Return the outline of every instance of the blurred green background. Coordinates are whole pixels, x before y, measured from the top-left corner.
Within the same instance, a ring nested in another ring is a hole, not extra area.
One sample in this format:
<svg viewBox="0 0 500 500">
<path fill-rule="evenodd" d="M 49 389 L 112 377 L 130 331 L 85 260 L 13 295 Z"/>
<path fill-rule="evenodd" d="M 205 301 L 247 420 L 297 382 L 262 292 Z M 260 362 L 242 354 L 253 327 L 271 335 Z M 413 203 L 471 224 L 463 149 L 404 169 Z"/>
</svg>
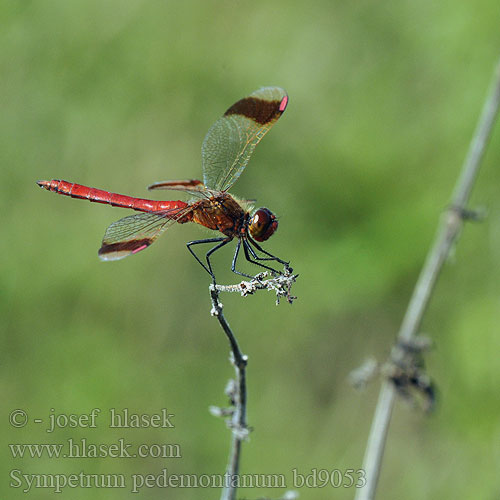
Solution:
<svg viewBox="0 0 500 500">
<path fill-rule="evenodd" d="M 30 1 L 0 3 L 0 129 L 2 229 L 1 295 L 3 435 L 8 443 L 58 443 L 84 437 L 90 442 L 178 443 L 183 459 L 13 459 L 6 445 L 2 446 L 2 498 L 26 498 L 20 489 L 9 488 L 9 470 L 18 469 L 25 473 L 91 473 L 156 474 L 166 467 L 171 474 L 212 474 L 224 472 L 230 438 L 224 422 L 208 414 L 209 405 L 226 405 L 223 387 L 232 375 L 226 339 L 210 314 L 209 278 L 185 249 L 185 242 L 208 234 L 196 225 L 175 226 L 150 249 L 125 261 L 101 263 L 96 254 L 106 227 L 127 211 L 57 196 L 38 189 L 35 180 L 58 178 L 137 196 L 147 196 L 146 185 L 159 180 L 201 177 L 200 147 L 207 129 L 232 103 L 263 85 L 282 85 L 290 95 L 289 109 L 258 148 L 232 193 L 269 207 L 280 216 L 280 230 L 264 247 L 291 262 L 300 277 L 294 289 L 298 301 L 276 307 L 271 292 L 252 297 L 224 296 L 225 313 L 249 359 L 248 373 L 250 441 L 244 447 L 241 472 L 285 474 L 291 489 L 293 468 L 306 475 L 313 469 L 359 469 L 379 388 L 378 381 L 361 393 L 348 386 L 347 375 L 370 355 L 385 361 L 442 211 L 446 207 L 487 90 L 500 47 L 498 2 L 491 0 L 443 2 L 423 1 L 296 2 L 72 0 Z M 422 328 L 437 344 L 427 358 L 428 372 L 440 387 L 436 413 L 427 417 L 399 402 L 393 415 L 378 499 L 500 498 L 500 361 L 500 129 L 496 128 L 470 206 L 486 206 L 489 216 L 483 224 L 469 224 L 442 275 Z M 47 418 L 50 413 L 85 413 L 102 408 L 98 429 L 60 429 L 46 434 L 44 424 L 15 429 L 8 425 L 7 415 L 13 408 L 24 408 L 31 418 Z M 109 430 L 106 413 L 112 408 L 152 414 L 165 407 L 175 415 L 175 429 Z M 219 498 L 219 490 L 143 489 L 142 498 Z M 64 491 L 65 498 L 137 498 L 127 490 L 77 488 Z M 353 498 L 354 489 L 301 488 L 303 499 Z M 229 268 L 232 246 L 213 259 L 221 283 L 237 282 Z M 240 490 L 239 498 L 279 497 L 284 490 Z M 31 498 L 50 498 L 50 490 L 31 490 Z"/>
</svg>

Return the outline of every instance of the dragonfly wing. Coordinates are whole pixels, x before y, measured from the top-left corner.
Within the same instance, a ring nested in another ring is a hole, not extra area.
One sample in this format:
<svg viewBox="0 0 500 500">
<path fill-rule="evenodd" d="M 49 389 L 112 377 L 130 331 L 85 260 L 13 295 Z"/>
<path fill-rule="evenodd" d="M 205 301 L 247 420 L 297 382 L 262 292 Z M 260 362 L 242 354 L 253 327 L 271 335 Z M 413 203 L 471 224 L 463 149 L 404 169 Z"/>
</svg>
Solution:
<svg viewBox="0 0 500 500">
<path fill-rule="evenodd" d="M 190 192 L 190 193 L 195 192 L 197 193 L 206 189 L 203 183 L 199 180 L 177 180 L 173 181 L 165 181 L 157 182 L 147 187 L 148 190 L 174 190 Z"/>
<path fill-rule="evenodd" d="M 98 254 L 101 259 L 107 261 L 120 259 L 139 252 L 152 244 L 162 232 L 188 213 L 190 209 L 174 210 L 152 213 L 142 213 L 129 216 L 121 219 L 111 224 L 106 231 L 100 248 Z"/>
<path fill-rule="evenodd" d="M 288 102 L 288 97 L 285 91 L 278 87 L 264 87 L 237 102 L 227 110 L 223 116 L 209 129 L 202 146 L 202 158 L 203 178 L 205 186 L 211 190 L 222 191 L 228 190 L 239 176 L 247 164 L 256 146 L 285 110 Z"/>
</svg>

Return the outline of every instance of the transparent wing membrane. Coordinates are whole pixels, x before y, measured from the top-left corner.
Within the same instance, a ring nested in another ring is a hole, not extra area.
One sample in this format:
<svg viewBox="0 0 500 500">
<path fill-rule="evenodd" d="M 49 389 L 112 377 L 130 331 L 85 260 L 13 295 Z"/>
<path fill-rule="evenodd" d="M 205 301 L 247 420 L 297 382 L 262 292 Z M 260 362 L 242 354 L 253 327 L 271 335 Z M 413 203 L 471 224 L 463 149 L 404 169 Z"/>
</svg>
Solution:
<svg viewBox="0 0 500 500">
<path fill-rule="evenodd" d="M 111 224 L 106 230 L 99 253 L 99 257 L 103 260 L 117 260 L 136 253 L 148 247 L 156 240 L 158 236 L 174 223 L 179 221 L 191 211 L 190 207 L 186 208 L 153 213 L 140 213 L 123 218 Z"/>
<path fill-rule="evenodd" d="M 165 181 L 157 182 L 147 187 L 148 190 L 170 190 L 183 191 L 193 193 L 193 192 L 197 193 L 206 189 L 204 185 L 201 181 L 197 180 L 176 180 L 172 181 Z"/>
<path fill-rule="evenodd" d="M 222 191 L 228 190 L 240 175 L 247 164 L 256 146 L 285 110 L 288 100 L 287 94 L 283 89 L 276 87 L 264 87 L 237 102 L 227 110 L 223 117 L 217 120 L 207 133 L 202 146 L 202 160 L 203 178 L 205 186 L 211 190 Z"/>
</svg>

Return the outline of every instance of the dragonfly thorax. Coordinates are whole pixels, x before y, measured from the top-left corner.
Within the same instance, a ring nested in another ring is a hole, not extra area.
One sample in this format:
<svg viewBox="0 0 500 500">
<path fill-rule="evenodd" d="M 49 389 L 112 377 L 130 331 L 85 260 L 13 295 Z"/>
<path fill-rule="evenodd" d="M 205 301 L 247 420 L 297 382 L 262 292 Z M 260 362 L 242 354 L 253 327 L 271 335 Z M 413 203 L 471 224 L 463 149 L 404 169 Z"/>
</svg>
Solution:
<svg viewBox="0 0 500 500">
<path fill-rule="evenodd" d="M 234 237 L 238 235 L 245 223 L 245 217 L 246 213 L 238 202 L 232 196 L 227 193 L 220 193 L 207 199 L 201 200 L 193 204 L 192 215 L 192 221 L 213 230 L 219 231 L 227 236 Z"/>
<path fill-rule="evenodd" d="M 272 236 L 277 229 L 278 225 L 278 221 L 275 215 L 267 208 L 260 208 L 253 215 L 249 223 L 248 229 L 251 237 L 260 242 L 265 241 L 271 236 Z"/>
</svg>

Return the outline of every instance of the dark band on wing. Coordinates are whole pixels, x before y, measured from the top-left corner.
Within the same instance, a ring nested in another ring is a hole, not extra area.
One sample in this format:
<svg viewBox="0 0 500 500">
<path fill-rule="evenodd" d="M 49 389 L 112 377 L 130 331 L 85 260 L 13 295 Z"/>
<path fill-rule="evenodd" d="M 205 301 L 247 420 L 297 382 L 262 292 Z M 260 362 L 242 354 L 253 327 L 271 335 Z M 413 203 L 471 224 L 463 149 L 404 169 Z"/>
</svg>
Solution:
<svg viewBox="0 0 500 500">
<path fill-rule="evenodd" d="M 98 252 L 98 256 L 106 256 L 107 254 L 120 252 L 135 253 L 148 247 L 153 241 L 153 239 L 147 238 L 141 238 L 143 239 L 138 239 L 108 244 L 104 243 L 102 245 Z"/>
<path fill-rule="evenodd" d="M 202 190 L 204 187 L 202 181 L 193 179 L 191 180 L 177 180 L 171 181 L 157 182 L 149 186 L 148 185 L 148 190 L 161 189 L 170 189 L 174 190 L 179 189 L 177 190 L 187 189 Z"/>
<path fill-rule="evenodd" d="M 265 125 L 276 121 L 282 114 L 286 106 L 286 98 L 282 100 L 265 100 L 253 97 L 246 97 L 237 102 L 225 112 L 224 116 L 233 115 L 241 115 L 253 120 L 258 124 Z"/>
</svg>

